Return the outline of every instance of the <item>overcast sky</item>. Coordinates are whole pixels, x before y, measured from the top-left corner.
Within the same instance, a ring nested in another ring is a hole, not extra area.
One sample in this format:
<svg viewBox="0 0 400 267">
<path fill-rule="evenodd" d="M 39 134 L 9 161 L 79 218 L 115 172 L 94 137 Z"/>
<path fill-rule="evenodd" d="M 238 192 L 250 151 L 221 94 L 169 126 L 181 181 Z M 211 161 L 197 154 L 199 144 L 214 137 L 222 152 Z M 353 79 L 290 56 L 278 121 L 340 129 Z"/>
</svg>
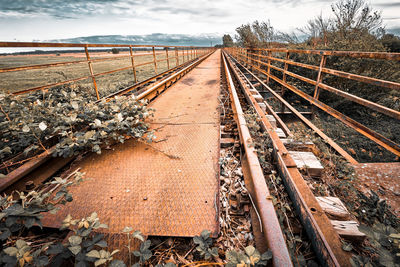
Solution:
<svg viewBox="0 0 400 267">
<path fill-rule="evenodd" d="M 256 20 L 270 20 L 273 26 L 279 30 L 286 31 L 291 31 L 306 24 L 307 20 L 321 13 L 325 15 L 330 15 L 330 5 L 335 1 L 323 0 L 183 0 L 174 1 L 168 0 L 11 0 L 0 0 L 0 41 L 20 41 L 47 40 L 96 35 L 133 35 L 157 33 L 186 34 L 217 33 L 215 34 L 233 33 L 235 28 L 242 24 Z M 400 34 L 400 0 L 372 0 L 368 2 L 377 10 L 381 10 L 387 30 Z"/>
</svg>

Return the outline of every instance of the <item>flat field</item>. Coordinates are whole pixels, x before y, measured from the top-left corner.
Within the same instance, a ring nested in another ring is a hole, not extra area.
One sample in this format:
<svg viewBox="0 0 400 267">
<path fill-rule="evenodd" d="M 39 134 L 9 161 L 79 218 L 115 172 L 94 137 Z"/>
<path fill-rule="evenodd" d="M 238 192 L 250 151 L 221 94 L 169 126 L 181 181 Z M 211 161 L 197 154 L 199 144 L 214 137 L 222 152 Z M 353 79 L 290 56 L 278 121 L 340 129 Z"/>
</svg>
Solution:
<svg viewBox="0 0 400 267">
<path fill-rule="evenodd" d="M 38 65 L 62 62 L 78 62 L 73 64 L 67 65 L 36 69 L 7 72 L 0 72 L 0 92 L 10 93 L 36 87 L 88 76 L 90 75 L 89 67 L 87 62 L 79 62 L 87 60 L 84 52 L 80 53 L 62 53 L 52 54 L 12 55 L 0 56 L 0 69 L 5 69 L 24 66 Z M 134 84 L 133 68 L 95 77 L 100 96 L 104 96 L 123 88 Z M 112 58 L 111 60 L 101 61 L 92 63 L 94 74 L 106 72 L 126 67 L 132 66 L 131 60 L 129 56 L 129 52 L 122 52 L 118 54 L 114 54 L 105 52 L 90 52 L 90 56 L 92 60 L 103 58 Z M 138 81 L 142 81 L 155 75 L 155 71 L 152 52 L 139 51 L 134 53 L 134 57 L 135 65 L 140 65 L 147 62 L 151 64 L 148 64 L 136 67 L 137 77 Z M 164 50 L 156 51 L 156 60 L 163 60 L 157 63 L 157 69 L 158 73 L 165 72 L 168 68 L 166 58 L 166 53 Z M 71 83 L 71 85 L 78 86 L 83 90 L 91 90 L 95 97 L 95 93 L 92 78 Z M 169 51 L 169 55 L 170 68 L 175 67 L 177 62 L 175 57 L 176 55 L 174 51 Z M 182 64 L 183 60 L 188 61 L 187 53 L 183 56 L 182 51 L 179 51 L 179 63 Z"/>
</svg>

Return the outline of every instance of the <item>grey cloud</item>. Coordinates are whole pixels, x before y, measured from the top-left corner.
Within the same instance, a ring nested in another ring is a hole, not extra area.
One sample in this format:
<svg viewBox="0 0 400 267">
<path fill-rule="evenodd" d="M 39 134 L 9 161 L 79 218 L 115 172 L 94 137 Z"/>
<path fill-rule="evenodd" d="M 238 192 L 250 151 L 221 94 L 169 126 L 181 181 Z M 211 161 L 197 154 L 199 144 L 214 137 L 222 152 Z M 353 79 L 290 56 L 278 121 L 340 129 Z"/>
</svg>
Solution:
<svg viewBox="0 0 400 267">
<path fill-rule="evenodd" d="M 172 34 L 154 33 L 147 35 L 106 35 L 90 36 L 74 38 L 53 40 L 47 40 L 50 42 L 82 43 L 99 43 L 122 44 L 147 44 L 170 45 L 183 45 L 206 46 L 210 46 L 210 43 L 213 43 L 213 45 L 221 43 L 222 37 L 217 34 L 199 34 L 195 35 L 181 34 Z"/>
<path fill-rule="evenodd" d="M 384 8 L 395 7 L 400 7 L 400 2 L 383 2 L 385 3 L 380 3 L 374 4 L 375 6 Z"/>
<path fill-rule="evenodd" d="M 3 14 L 16 15 L 14 14 L 27 15 L 35 15 L 39 16 L 44 15 L 48 15 L 58 19 L 64 19 L 77 18 L 81 15 L 90 14 L 95 14 L 104 11 L 108 6 L 116 3 L 121 0 L 76 0 L 72 1 L 64 0 L 2 0 L 0 3 L 0 10 Z M 135 1 L 128 1 L 132 4 L 135 4 Z"/>
<path fill-rule="evenodd" d="M 203 8 L 183 8 L 179 7 L 167 6 L 162 7 L 158 7 L 150 8 L 149 11 L 156 12 L 164 12 L 175 15 L 183 15 L 185 14 L 193 16 L 198 16 L 203 18 L 212 17 L 228 16 L 230 14 L 228 10 L 227 9 L 221 10 L 223 9 L 209 8 L 207 7 Z"/>
</svg>

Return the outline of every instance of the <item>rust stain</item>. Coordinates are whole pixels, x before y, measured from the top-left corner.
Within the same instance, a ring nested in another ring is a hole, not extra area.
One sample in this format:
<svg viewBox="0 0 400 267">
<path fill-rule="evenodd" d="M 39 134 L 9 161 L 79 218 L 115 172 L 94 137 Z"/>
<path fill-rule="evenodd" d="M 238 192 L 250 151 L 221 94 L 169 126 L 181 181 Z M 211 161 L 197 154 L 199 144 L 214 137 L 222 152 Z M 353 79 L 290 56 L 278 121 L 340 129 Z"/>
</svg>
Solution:
<svg viewBox="0 0 400 267">
<path fill-rule="evenodd" d="M 398 216 L 400 216 L 400 185 L 398 182 L 400 178 L 400 162 L 391 162 L 389 163 L 364 163 L 353 165 L 357 174 L 358 178 L 360 182 L 359 184 L 363 192 L 367 192 L 371 190 L 375 191 L 381 198 L 386 200 L 393 209 L 394 213 Z"/>
<path fill-rule="evenodd" d="M 119 233 L 126 225 L 147 235 L 174 236 L 192 236 L 197 235 L 206 228 L 216 235 L 219 229 L 218 222 L 218 182 L 219 132 L 218 94 L 220 89 L 218 82 L 211 87 L 207 82 L 220 78 L 220 52 L 214 54 L 199 65 L 207 68 L 194 69 L 179 82 L 171 87 L 150 105 L 155 110 L 155 117 L 150 121 L 152 129 L 158 129 L 156 133 L 157 140 L 165 140 L 150 145 L 133 140 L 115 146 L 99 155 L 91 154 L 77 164 L 86 172 L 86 181 L 70 189 L 75 200 L 62 208 L 57 214 L 45 216 L 43 220 L 44 226 L 57 227 L 69 213 L 75 218 L 85 217 L 95 210 L 101 221 L 109 225 L 108 233 Z M 184 81 L 192 80 L 193 86 L 187 86 Z M 213 95 L 204 101 L 203 95 Z"/>
</svg>

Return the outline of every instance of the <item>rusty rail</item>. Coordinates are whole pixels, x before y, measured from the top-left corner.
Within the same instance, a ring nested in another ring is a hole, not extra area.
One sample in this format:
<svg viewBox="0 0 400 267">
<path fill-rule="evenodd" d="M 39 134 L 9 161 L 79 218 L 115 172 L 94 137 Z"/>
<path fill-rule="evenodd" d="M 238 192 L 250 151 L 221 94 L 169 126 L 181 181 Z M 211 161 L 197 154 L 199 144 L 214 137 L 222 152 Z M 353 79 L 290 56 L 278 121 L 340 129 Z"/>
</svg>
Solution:
<svg viewBox="0 0 400 267">
<path fill-rule="evenodd" d="M 363 76 L 327 68 L 325 66 L 327 56 L 339 56 L 357 58 L 383 59 L 388 60 L 400 61 L 400 53 L 359 52 L 347 51 L 330 51 L 308 50 L 295 50 L 275 48 L 276 49 L 258 49 L 236 48 L 228 48 L 227 51 L 237 60 L 248 65 L 255 70 L 267 77 L 267 86 L 271 79 L 308 101 L 312 105 L 319 108 L 342 122 L 389 151 L 400 157 L 400 145 L 382 135 L 325 104 L 318 99 L 321 90 L 325 90 L 351 101 L 396 119 L 400 121 L 400 112 L 343 91 L 323 83 L 323 73 L 330 74 L 339 77 L 387 88 L 394 90 L 400 90 L 400 83 Z M 289 53 L 308 54 L 321 55 L 321 60 L 319 66 L 312 65 L 294 61 L 289 59 Z M 314 90 L 313 97 L 286 81 L 287 75 L 307 83 L 314 86 Z M 317 79 L 313 80 L 295 73 L 287 70 L 287 65 L 292 65 L 312 70 L 317 72 Z M 273 52 L 282 52 L 286 53 L 286 59 L 278 58 L 272 56 Z M 271 69 L 278 71 L 283 75 L 282 79 L 272 74 Z M 272 64 L 273 61 L 284 63 L 285 67 L 283 69 Z M 260 60 L 255 59 L 256 55 Z M 267 67 L 266 71 L 262 66 Z M 265 51 L 268 55 L 264 55 Z"/>
<path fill-rule="evenodd" d="M 232 108 L 238 128 L 240 137 L 249 167 L 249 172 L 253 184 L 255 195 L 256 205 L 259 211 L 262 226 L 264 230 L 263 233 L 269 248 L 273 254 L 273 260 L 274 266 L 293 266 L 277 216 L 274 207 L 272 200 L 267 197 L 270 195 L 264 176 L 263 171 L 259 162 L 255 148 L 252 145 L 252 139 L 248 128 L 245 119 L 236 91 L 225 56 L 222 59 L 225 72 Z"/>
<path fill-rule="evenodd" d="M 167 70 L 184 64 L 205 55 L 214 49 L 207 47 L 179 46 L 140 45 L 118 44 L 81 44 L 59 43 L 38 43 L 16 42 L 0 42 L 0 48 L 35 48 L 39 47 L 54 48 L 82 48 L 86 56 L 86 60 L 82 60 L 31 65 L 0 69 L 0 73 L 14 72 L 63 66 L 87 63 L 90 75 L 88 75 L 72 79 L 60 81 L 13 92 L 14 95 L 18 95 L 62 85 L 74 83 L 79 81 L 86 80 L 91 78 L 96 96 L 98 101 L 101 97 L 101 92 L 99 92 L 96 77 L 102 76 L 121 71 L 132 69 L 133 73 L 133 80 L 135 84 L 138 82 L 137 73 L 137 68 L 148 65 L 153 65 L 155 75 L 159 75 L 158 62 L 167 61 Z M 122 67 L 108 71 L 99 73 L 95 73 L 93 69 L 93 63 L 98 62 L 114 60 L 130 59 L 131 66 Z M 91 58 L 89 48 L 120 48 L 128 50 L 130 55 L 122 56 L 107 57 L 99 58 Z M 151 61 L 138 64 L 135 63 L 135 58 L 141 56 L 153 56 Z M 149 54 L 139 55 L 135 55 L 134 48 L 138 48 L 147 49 L 146 52 L 150 52 Z M 170 56 L 168 52 L 168 48 L 175 48 L 175 56 Z M 166 58 L 157 58 L 157 56 L 164 56 L 163 48 L 166 52 Z M 171 59 L 175 59 L 175 66 L 170 65 Z M 185 51 L 187 51 L 187 56 L 185 60 Z M 189 51 L 193 56 L 189 58 Z M 181 56 L 182 61 L 178 60 Z"/>
<path fill-rule="evenodd" d="M 255 89 L 246 77 L 233 63 L 231 59 L 227 56 L 227 61 L 240 87 L 248 102 L 255 110 L 259 118 L 263 130 L 267 132 L 273 144 L 273 154 L 279 172 L 283 180 L 290 197 L 294 204 L 305 229 L 311 240 L 316 253 L 323 266 L 346 266 L 350 264 L 350 255 L 341 249 L 342 245 L 339 237 L 329 220 L 315 198 L 312 192 L 303 178 L 294 161 L 258 103 L 249 89 Z M 252 73 L 248 71 L 247 74 Z"/>
</svg>

